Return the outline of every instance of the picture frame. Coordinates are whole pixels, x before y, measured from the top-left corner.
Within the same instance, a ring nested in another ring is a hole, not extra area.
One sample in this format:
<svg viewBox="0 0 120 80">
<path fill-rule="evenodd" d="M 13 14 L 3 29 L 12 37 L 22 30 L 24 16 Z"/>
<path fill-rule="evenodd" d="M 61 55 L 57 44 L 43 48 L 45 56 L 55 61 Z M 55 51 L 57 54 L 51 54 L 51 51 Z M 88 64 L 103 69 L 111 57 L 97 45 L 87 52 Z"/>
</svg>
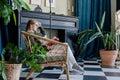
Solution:
<svg viewBox="0 0 120 80">
<path fill-rule="evenodd" d="M 55 0 L 51 0 L 46 0 L 46 6 L 49 7 L 50 7 L 50 5 L 49 1 L 51 2 L 51 7 L 55 7 Z"/>
<path fill-rule="evenodd" d="M 30 0 L 30 4 L 37 5 L 41 5 L 41 0 Z"/>
</svg>

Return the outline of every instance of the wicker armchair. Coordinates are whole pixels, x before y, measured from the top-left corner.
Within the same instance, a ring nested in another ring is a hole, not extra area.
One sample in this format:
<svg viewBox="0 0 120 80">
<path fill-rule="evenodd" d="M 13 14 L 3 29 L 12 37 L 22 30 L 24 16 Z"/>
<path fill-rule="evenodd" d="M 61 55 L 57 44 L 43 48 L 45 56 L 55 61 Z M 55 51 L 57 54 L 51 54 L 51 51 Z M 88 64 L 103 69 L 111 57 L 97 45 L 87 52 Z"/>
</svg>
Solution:
<svg viewBox="0 0 120 80">
<path fill-rule="evenodd" d="M 31 34 L 27 32 L 23 31 L 21 31 L 21 33 L 23 36 L 27 49 L 29 49 L 30 52 L 32 50 L 31 47 L 27 47 L 29 43 L 30 45 L 31 43 L 31 39 L 29 38 L 34 38 L 41 41 L 43 43 L 41 44 L 46 44 L 47 42 L 51 42 L 54 47 L 56 47 L 55 50 L 51 51 L 51 50 L 48 51 L 46 57 L 46 61 L 38 64 L 41 64 L 39 65 L 44 67 L 47 66 L 57 66 L 61 67 L 62 70 L 66 70 L 66 72 L 67 80 L 69 80 L 69 76 L 68 61 L 68 45 L 65 43 L 58 42 L 47 38 L 42 37 L 37 35 Z M 28 80 L 30 77 L 34 72 L 33 68 L 32 70 L 31 68 L 26 78 L 26 80 Z"/>
</svg>

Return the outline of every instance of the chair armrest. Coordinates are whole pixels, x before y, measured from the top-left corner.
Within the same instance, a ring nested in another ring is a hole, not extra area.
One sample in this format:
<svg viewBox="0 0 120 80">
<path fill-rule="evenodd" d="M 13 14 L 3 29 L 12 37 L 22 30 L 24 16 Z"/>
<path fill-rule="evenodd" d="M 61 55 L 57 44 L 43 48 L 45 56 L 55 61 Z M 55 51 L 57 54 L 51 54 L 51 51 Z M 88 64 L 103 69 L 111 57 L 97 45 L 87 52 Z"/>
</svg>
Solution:
<svg viewBox="0 0 120 80">
<path fill-rule="evenodd" d="M 56 44 L 62 45 L 68 47 L 68 44 L 67 43 L 57 42 L 59 41 L 54 41 L 54 40 L 43 37 L 39 36 L 40 35 L 31 34 L 27 32 L 23 31 L 21 31 L 21 35 L 22 33 L 23 35 L 32 37 L 42 40 L 46 40 L 44 41 L 50 42 Z"/>
</svg>

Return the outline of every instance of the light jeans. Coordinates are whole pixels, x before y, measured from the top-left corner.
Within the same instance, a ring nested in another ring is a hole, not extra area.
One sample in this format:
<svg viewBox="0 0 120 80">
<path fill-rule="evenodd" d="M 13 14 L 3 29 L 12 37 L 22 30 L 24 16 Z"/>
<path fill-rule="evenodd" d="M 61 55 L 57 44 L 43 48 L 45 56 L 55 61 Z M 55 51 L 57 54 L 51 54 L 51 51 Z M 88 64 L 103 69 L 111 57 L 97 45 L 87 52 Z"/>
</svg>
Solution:
<svg viewBox="0 0 120 80">
<path fill-rule="evenodd" d="M 70 47 L 69 46 L 68 44 L 68 65 L 70 72 L 72 69 L 73 64 L 77 63 L 74 56 L 72 51 Z"/>
</svg>

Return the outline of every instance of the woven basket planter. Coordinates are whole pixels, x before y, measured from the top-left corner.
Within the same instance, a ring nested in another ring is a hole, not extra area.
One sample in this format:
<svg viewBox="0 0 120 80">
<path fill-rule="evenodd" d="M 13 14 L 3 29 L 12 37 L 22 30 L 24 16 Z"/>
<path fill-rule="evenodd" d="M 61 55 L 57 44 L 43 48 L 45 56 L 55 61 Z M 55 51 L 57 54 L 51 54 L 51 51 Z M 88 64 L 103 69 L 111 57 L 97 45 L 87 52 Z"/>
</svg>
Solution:
<svg viewBox="0 0 120 80">
<path fill-rule="evenodd" d="M 6 74 L 8 80 L 19 80 L 21 70 L 22 64 L 5 64 L 5 68 Z"/>
</svg>

